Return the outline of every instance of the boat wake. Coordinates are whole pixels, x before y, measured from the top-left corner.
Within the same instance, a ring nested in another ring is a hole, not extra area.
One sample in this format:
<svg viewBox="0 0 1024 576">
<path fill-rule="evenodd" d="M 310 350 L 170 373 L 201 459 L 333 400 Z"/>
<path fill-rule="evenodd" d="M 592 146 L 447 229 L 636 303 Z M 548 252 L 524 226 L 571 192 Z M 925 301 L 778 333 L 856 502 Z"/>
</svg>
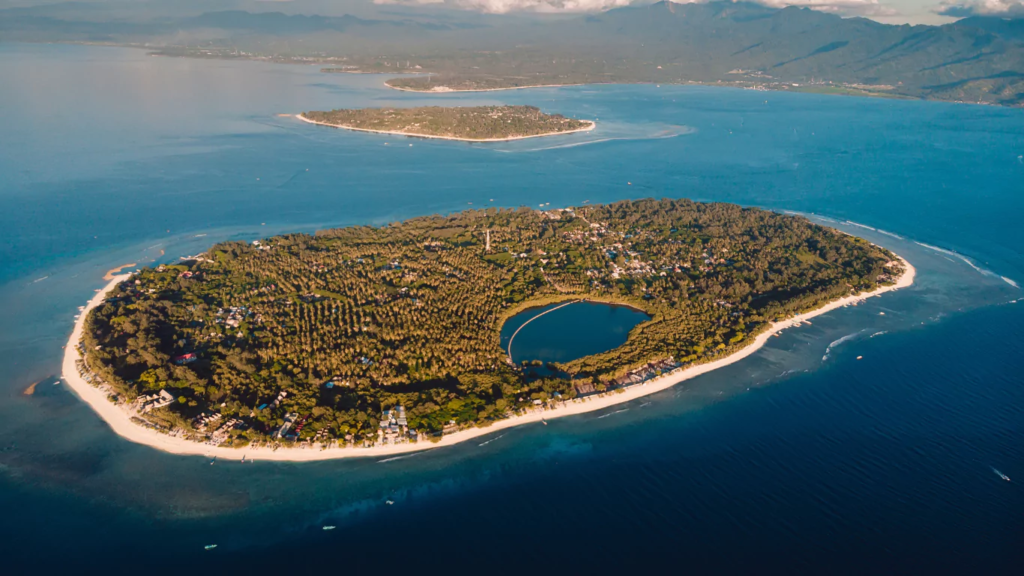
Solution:
<svg viewBox="0 0 1024 576">
<path fill-rule="evenodd" d="M 887 331 L 881 331 L 875 333 L 870 336 L 869 335 L 869 339 L 878 336 L 883 335 L 887 333 Z"/>
<path fill-rule="evenodd" d="M 826 349 L 825 353 L 822 358 L 822 363 L 828 360 L 830 356 L 833 349 L 838 346 L 855 338 L 860 335 L 863 331 L 863 330 L 842 337 L 830 343 Z"/>
<path fill-rule="evenodd" d="M 697 132 L 697 129 L 687 126 L 674 126 L 669 129 L 653 134 L 648 135 L 626 136 L 612 136 L 587 140 L 550 145 L 551 146 L 541 146 L 526 148 L 495 148 L 494 151 L 504 153 L 513 153 L 534 152 L 559 149 L 570 148 L 613 141 L 655 140 L 672 138 Z"/>
</svg>

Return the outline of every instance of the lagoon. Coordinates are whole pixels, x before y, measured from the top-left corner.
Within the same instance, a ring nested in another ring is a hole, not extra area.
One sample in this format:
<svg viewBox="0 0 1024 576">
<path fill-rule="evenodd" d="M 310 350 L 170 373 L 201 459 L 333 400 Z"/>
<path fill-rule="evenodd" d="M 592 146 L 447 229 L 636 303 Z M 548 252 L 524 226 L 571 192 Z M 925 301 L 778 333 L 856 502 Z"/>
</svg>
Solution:
<svg viewBox="0 0 1024 576">
<path fill-rule="evenodd" d="M 501 333 L 502 348 L 508 351 L 513 362 L 538 361 L 544 364 L 551 362 L 565 362 L 614 349 L 626 341 L 631 329 L 650 318 L 646 313 L 626 306 L 596 302 L 577 301 L 568 303 L 564 302 L 526 310 L 512 317 L 502 326 Z"/>
</svg>

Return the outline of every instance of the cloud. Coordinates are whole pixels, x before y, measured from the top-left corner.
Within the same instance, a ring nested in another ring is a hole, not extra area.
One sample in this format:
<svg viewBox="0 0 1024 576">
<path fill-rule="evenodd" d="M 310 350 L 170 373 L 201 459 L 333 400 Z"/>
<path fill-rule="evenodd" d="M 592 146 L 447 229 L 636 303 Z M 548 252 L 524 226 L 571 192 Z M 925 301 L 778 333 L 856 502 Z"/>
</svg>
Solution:
<svg viewBox="0 0 1024 576">
<path fill-rule="evenodd" d="M 459 8 L 494 14 L 503 14 L 511 12 L 562 13 L 578 13 L 602 11 L 631 4 L 635 0 L 372 0 L 377 4 L 394 4 L 417 5 L 442 3 Z"/>
<path fill-rule="evenodd" d="M 814 10 L 848 16 L 892 16 L 898 13 L 890 7 L 880 4 L 878 0 L 756 0 L 762 4 L 770 7 L 779 8 L 793 6 L 810 8 Z"/>
<path fill-rule="evenodd" d="M 1013 18 L 1024 18 L 1024 0 L 945 0 L 933 11 L 940 15 L 960 18 L 974 16 L 993 16 Z"/>
<path fill-rule="evenodd" d="M 378 4 L 394 4 L 417 5 L 443 3 L 449 6 L 486 13 L 501 14 L 513 12 L 563 13 L 575 13 L 598 12 L 630 5 L 650 3 L 654 0 L 453 0 L 372 0 Z M 753 0 L 767 6 L 777 8 L 792 6 L 805 7 L 820 11 L 849 16 L 889 16 L 897 13 L 891 7 L 880 4 L 879 0 Z M 673 0 L 679 3 L 705 2 L 709 0 Z"/>
</svg>

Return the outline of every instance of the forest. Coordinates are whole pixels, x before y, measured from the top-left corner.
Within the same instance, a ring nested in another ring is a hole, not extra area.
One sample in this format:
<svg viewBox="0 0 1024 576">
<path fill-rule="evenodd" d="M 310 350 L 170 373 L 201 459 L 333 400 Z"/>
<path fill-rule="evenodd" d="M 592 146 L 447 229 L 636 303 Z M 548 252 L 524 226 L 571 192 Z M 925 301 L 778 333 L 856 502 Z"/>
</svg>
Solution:
<svg viewBox="0 0 1024 576">
<path fill-rule="evenodd" d="M 572 398 L 584 391 L 603 390 L 629 369 L 670 357 L 682 365 L 709 361 L 744 345 L 769 324 L 835 299 L 893 282 L 903 270 L 899 259 L 883 248 L 800 217 L 722 203 L 698 203 L 683 199 L 649 199 L 553 210 L 490 208 L 415 218 L 378 227 L 359 226 L 279 236 L 251 242 L 223 242 L 188 260 L 143 269 L 121 284 L 87 318 L 82 342 L 88 366 L 126 400 L 166 390 L 177 400 L 148 416 L 166 427 L 196 434 L 196 421 L 213 414 L 242 422 L 228 442 L 267 441 L 289 414 L 300 414 L 303 423 L 296 439 L 324 438 L 353 443 L 372 441 L 384 410 L 400 405 L 408 409 L 408 427 L 430 437 L 458 427 L 486 425 L 542 402 Z M 500 344 L 500 328 L 510 316 L 537 305 L 583 298 L 626 304 L 646 312 L 652 319 L 636 326 L 620 348 L 555 366 L 555 376 L 537 377 L 528 367 L 512 364 Z"/>
<path fill-rule="evenodd" d="M 558 115 L 549 115 L 532 106 L 500 106 L 448 107 L 428 106 L 430 107 L 398 108 L 341 109 L 325 112 L 304 112 L 303 117 L 315 122 L 327 124 L 337 127 L 469 140 L 482 140 L 518 138 L 559 133 L 584 129 L 593 125 L 590 121 L 577 120 Z"/>
</svg>

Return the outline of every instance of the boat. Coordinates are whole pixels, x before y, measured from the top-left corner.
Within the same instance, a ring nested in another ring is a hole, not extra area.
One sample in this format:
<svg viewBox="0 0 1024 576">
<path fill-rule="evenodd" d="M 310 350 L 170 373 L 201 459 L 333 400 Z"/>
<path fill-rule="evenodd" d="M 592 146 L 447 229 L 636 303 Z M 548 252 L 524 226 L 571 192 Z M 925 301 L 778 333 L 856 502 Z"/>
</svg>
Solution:
<svg viewBox="0 0 1024 576">
<path fill-rule="evenodd" d="M 1003 480 L 1009 482 L 1011 481 L 1010 477 L 1009 477 L 993 467 L 992 466 L 991 470 Z"/>
<path fill-rule="evenodd" d="M 388 505 L 393 505 L 394 503 L 395 502 L 389 499 L 389 500 L 386 501 L 387 506 Z"/>
<path fill-rule="evenodd" d="M 326 531 L 333 530 L 337 527 L 333 525 L 326 525 L 322 527 L 322 530 Z"/>
<path fill-rule="evenodd" d="M 856 356 L 858 357 L 855 359 L 860 360 L 864 357 L 862 356 Z"/>
<path fill-rule="evenodd" d="M 211 545 L 207 545 L 203 548 L 206 550 L 211 550 L 215 548 L 219 545 L 215 544 L 209 544 Z"/>
</svg>

